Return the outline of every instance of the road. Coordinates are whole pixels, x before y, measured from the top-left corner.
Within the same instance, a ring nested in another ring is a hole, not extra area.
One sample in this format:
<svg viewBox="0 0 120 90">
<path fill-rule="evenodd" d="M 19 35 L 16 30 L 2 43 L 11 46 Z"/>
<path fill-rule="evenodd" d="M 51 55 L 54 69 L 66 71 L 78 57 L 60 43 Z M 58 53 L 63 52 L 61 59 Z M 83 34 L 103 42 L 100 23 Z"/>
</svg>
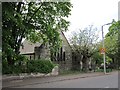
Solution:
<svg viewBox="0 0 120 90">
<path fill-rule="evenodd" d="M 47 83 L 41 83 L 31 84 L 27 85 L 27 84 L 23 86 L 17 86 L 17 88 L 118 88 L 118 73 L 116 72 L 114 73 L 112 73 L 107 75 L 103 75 L 92 77 L 81 78 L 75 79 L 65 80 L 61 81 L 63 80 L 60 81 Z M 38 78 L 38 81 L 39 82 L 42 82 L 40 81 L 39 80 Z"/>
</svg>

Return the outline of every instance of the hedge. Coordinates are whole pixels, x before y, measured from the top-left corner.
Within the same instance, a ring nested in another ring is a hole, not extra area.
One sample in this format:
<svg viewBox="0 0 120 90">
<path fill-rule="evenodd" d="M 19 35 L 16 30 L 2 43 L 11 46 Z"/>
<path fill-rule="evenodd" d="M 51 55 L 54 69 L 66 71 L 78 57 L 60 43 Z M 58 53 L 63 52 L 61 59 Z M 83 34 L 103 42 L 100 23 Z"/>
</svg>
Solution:
<svg viewBox="0 0 120 90">
<path fill-rule="evenodd" d="M 31 73 L 29 72 L 38 73 L 36 72 L 43 73 L 48 73 L 52 72 L 52 68 L 53 69 L 55 65 L 49 60 L 32 60 L 28 62 L 27 65 L 27 69 L 28 71 L 26 72 Z"/>
<path fill-rule="evenodd" d="M 51 60 L 48 60 L 40 59 L 38 60 L 29 60 L 24 63 L 19 64 L 19 63 L 12 66 L 9 66 L 7 62 L 5 61 L 3 61 L 2 65 L 3 63 L 2 68 L 2 74 L 13 74 L 28 73 L 48 73 L 52 72 L 53 67 L 54 69 L 55 64 L 52 63 Z"/>
</svg>

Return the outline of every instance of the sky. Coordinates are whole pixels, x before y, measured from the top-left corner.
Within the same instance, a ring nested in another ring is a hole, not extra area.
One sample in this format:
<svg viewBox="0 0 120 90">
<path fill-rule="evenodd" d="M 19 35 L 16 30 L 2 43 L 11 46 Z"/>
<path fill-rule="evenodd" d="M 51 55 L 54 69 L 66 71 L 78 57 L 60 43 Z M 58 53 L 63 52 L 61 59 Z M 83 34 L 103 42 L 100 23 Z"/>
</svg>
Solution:
<svg viewBox="0 0 120 90">
<path fill-rule="evenodd" d="M 71 0 L 72 5 L 73 3 L 73 8 L 71 10 L 71 14 L 68 19 L 70 22 L 70 27 L 69 25 L 68 30 L 69 31 L 65 32 L 65 37 L 66 35 L 67 39 L 70 37 L 72 32 L 77 30 L 80 29 L 85 29 L 83 28 L 90 26 L 88 25 L 92 25 L 98 29 L 98 33 L 101 40 L 102 37 L 101 28 L 102 25 L 109 23 L 111 23 L 113 19 L 116 21 L 118 20 L 118 3 L 120 0 Z M 104 31 L 104 36 L 108 31 L 108 29 L 110 25 L 106 25 L 106 27 L 105 25 L 103 29 Z"/>
</svg>

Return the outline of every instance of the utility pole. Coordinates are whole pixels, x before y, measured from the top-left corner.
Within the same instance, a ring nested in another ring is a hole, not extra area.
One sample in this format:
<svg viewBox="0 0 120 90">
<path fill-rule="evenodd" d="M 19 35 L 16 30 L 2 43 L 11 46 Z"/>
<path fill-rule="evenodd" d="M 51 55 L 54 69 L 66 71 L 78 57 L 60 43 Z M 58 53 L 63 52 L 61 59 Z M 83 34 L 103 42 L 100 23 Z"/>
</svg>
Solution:
<svg viewBox="0 0 120 90">
<path fill-rule="evenodd" d="M 102 39 L 103 49 L 105 49 L 104 39 L 104 35 L 103 26 L 112 24 L 114 22 L 110 23 L 109 23 L 102 25 L 102 29 L 101 27 L 102 31 Z M 104 67 L 104 74 L 106 74 L 106 65 L 105 54 L 105 50 L 103 54 Z"/>
</svg>

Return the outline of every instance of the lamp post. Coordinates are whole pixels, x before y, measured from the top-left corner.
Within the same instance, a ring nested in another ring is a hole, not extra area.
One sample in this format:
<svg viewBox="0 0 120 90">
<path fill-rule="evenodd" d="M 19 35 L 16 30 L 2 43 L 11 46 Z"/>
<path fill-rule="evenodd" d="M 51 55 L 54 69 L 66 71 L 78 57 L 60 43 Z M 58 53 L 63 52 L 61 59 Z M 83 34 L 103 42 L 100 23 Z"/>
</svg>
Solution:
<svg viewBox="0 0 120 90">
<path fill-rule="evenodd" d="M 103 26 L 112 24 L 114 22 L 110 23 L 109 23 L 102 25 L 102 40 L 103 48 L 105 48 L 104 41 L 104 37 Z M 104 74 L 106 74 L 106 64 L 105 61 L 106 63 L 105 56 L 105 51 L 103 54 L 104 67 Z"/>
</svg>

